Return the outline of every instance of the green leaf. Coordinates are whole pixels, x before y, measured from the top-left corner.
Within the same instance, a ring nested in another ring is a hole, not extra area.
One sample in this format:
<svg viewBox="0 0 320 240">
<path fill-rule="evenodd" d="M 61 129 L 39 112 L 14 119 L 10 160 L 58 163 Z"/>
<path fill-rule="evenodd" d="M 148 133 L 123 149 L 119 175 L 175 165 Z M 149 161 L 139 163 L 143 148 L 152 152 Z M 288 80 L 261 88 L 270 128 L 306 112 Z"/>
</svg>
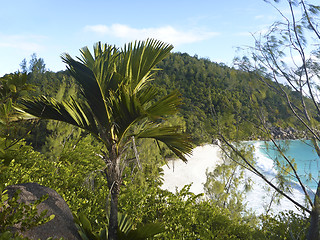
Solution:
<svg viewBox="0 0 320 240">
<path fill-rule="evenodd" d="M 163 97 L 159 100 L 146 109 L 146 111 L 152 120 L 153 119 L 157 119 L 162 117 L 163 116 L 173 115 L 173 114 L 177 113 L 178 109 L 178 108 L 182 103 L 182 101 L 180 97 L 180 93 L 177 91 L 175 91 Z"/>
<path fill-rule="evenodd" d="M 99 235 L 99 240 L 108 240 L 108 234 L 107 227 L 105 227 L 101 229 Z"/>
<path fill-rule="evenodd" d="M 152 138 L 162 142 L 182 160 L 186 162 L 187 160 L 185 156 L 191 154 L 192 148 L 193 150 L 193 145 L 188 134 L 182 133 L 179 132 L 180 127 L 174 126 L 155 126 L 143 130 L 138 134 L 135 136 L 138 138 Z"/>
<path fill-rule="evenodd" d="M 79 221 L 86 232 L 92 232 L 92 227 L 90 222 L 86 216 L 84 214 L 80 213 L 78 217 L 79 217 Z"/>
<path fill-rule="evenodd" d="M 125 234 L 126 234 L 131 230 L 133 229 L 133 225 L 131 221 L 128 217 L 128 216 L 119 212 L 118 213 L 118 229 Z"/>
</svg>

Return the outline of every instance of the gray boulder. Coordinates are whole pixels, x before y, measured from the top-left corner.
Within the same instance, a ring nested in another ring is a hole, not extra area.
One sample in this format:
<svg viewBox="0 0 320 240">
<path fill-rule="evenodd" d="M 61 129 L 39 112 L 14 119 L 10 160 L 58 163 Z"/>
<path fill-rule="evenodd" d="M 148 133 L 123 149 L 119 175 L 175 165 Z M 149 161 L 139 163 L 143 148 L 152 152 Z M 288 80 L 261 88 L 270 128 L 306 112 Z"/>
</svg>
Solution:
<svg viewBox="0 0 320 240">
<path fill-rule="evenodd" d="M 20 234 L 31 239 L 39 239 L 44 240 L 49 237 L 53 237 L 53 239 L 57 239 L 62 238 L 70 240 L 77 240 L 82 238 L 79 235 L 76 227 L 74 223 L 72 214 L 66 202 L 57 192 L 50 188 L 42 186 L 36 183 L 23 183 L 25 184 L 12 185 L 7 187 L 9 197 L 12 197 L 13 195 L 18 189 L 21 190 L 20 197 L 19 201 L 23 202 L 27 204 L 32 203 L 39 198 L 44 195 L 48 194 L 48 199 L 38 205 L 38 212 L 41 212 L 46 209 L 48 210 L 48 215 L 55 215 L 54 219 L 46 223 L 31 229 Z"/>
</svg>

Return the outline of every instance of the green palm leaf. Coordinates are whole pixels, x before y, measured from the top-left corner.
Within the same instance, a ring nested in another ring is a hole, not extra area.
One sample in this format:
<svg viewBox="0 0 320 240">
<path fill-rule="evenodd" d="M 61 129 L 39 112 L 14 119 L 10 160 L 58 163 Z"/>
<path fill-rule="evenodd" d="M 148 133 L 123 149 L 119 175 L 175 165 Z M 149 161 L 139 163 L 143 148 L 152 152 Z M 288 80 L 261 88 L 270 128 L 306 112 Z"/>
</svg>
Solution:
<svg viewBox="0 0 320 240">
<path fill-rule="evenodd" d="M 165 228 L 163 224 L 161 223 L 149 223 L 137 227 L 137 229 L 132 230 L 124 237 L 119 239 L 128 240 L 144 240 L 154 236 L 165 231 Z"/>
<path fill-rule="evenodd" d="M 19 110 L 21 111 L 42 119 L 48 119 L 60 121 L 68 123 L 76 126 L 86 130 L 92 133 L 97 136 L 99 133 L 97 125 L 91 112 L 90 107 L 85 104 L 80 102 L 73 99 L 72 98 L 70 102 L 64 101 L 60 103 L 54 99 L 41 96 L 41 97 L 30 99 L 25 99 L 21 101 Z"/>
<path fill-rule="evenodd" d="M 126 88 L 122 87 L 117 93 L 110 94 L 109 104 L 110 104 L 112 110 L 113 120 L 118 137 L 118 139 L 121 139 L 130 127 L 139 120 L 147 116 L 144 110 L 135 95 L 131 95 Z"/>
<path fill-rule="evenodd" d="M 99 123 L 103 126 L 108 128 L 110 124 L 110 119 L 109 112 L 104 100 L 103 92 L 92 70 L 85 65 L 71 58 L 71 55 L 65 54 L 62 58 L 64 62 L 68 64 L 68 69 L 71 74 L 80 86 L 81 87 L 81 91 L 84 97 L 91 109 Z"/>
<path fill-rule="evenodd" d="M 152 86 L 147 86 L 141 91 L 139 91 L 136 95 L 139 100 L 142 106 L 143 105 L 147 105 L 156 99 L 156 98 L 159 93 L 158 89 Z"/>
<path fill-rule="evenodd" d="M 122 232 L 120 233 L 126 234 L 132 230 L 134 226 L 133 224 L 127 215 L 122 213 L 118 212 L 118 226 L 119 232 Z"/>
<path fill-rule="evenodd" d="M 163 97 L 154 103 L 149 107 L 146 110 L 146 111 L 151 119 L 158 119 L 164 116 L 172 115 L 178 112 L 178 107 L 182 104 L 182 100 L 178 91 L 175 91 Z"/>
<path fill-rule="evenodd" d="M 148 39 L 145 41 L 138 41 L 125 45 L 122 51 L 121 62 L 119 65 L 119 72 L 123 73 L 126 81 L 130 81 L 133 92 L 137 92 L 143 88 L 147 82 L 151 77 L 153 73 L 150 71 L 157 70 L 155 66 L 161 61 L 168 56 L 173 48 L 173 46 L 154 39 Z"/>
<path fill-rule="evenodd" d="M 161 233 L 165 231 L 165 226 L 161 223 L 151 223 L 139 225 L 135 230 L 134 226 L 131 221 L 126 214 L 118 213 L 118 238 L 122 240 L 144 240 L 157 234 Z"/>
<path fill-rule="evenodd" d="M 162 142 L 183 161 L 187 162 L 185 155 L 189 155 L 193 149 L 193 145 L 190 138 L 187 134 L 179 132 L 180 127 L 172 126 L 157 126 L 142 130 L 139 134 L 136 135 L 137 138 L 152 138 L 157 140 L 158 141 Z"/>
<path fill-rule="evenodd" d="M 120 54 L 116 48 L 110 45 L 106 44 L 102 46 L 100 42 L 94 45 L 94 58 L 87 47 L 81 48 L 81 56 L 80 61 L 90 69 L 94 74 L 97 82 L 103 95 L 105 100 L 108 96 L 109 89 L 114 91 L 117 90 L 118 86 L 121 82 L 119 80 L 119 76 L 117 76 L 116 66 L 116 62 Z"/>
</svg>

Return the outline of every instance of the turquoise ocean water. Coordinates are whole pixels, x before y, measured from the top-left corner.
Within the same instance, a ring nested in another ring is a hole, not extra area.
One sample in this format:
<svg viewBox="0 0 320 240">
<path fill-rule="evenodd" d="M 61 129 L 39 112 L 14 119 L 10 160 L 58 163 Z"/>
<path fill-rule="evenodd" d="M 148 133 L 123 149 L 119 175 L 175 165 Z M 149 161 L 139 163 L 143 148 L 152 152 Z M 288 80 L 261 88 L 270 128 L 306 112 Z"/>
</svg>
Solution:
<svg viewBox="0 0 320 240">
<path fill-rule="evenodd" d="M 308 186 L 310 189 L 315 190 L 317 186 L 317 182 L 319 181 L 320 159 L 313 148 L 310 140 L 279 140 L 277 142 L 288 158 L 293 158 L 296 165 L 297 171 L 304 184 Z M 279 159 L 279 161 L 284 161 L 284 160 L 276 149 L 272 142 L 257 141 L 253 143 L 255 147 L 255 155 L 257 159 L 257 165 L 264 171 L 273 174 L 277 172 L 277 167 L 273 159 Z"/>
</svg>

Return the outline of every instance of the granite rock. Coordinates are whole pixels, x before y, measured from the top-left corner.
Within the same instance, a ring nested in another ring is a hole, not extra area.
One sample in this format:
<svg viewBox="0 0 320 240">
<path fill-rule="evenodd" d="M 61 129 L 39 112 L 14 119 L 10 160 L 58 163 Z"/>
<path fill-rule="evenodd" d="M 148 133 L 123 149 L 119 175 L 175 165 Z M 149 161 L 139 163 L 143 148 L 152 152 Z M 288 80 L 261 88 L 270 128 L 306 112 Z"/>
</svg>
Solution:
<svg viewBox="0 0 320 240">
<path fill-rule="evenodd" d="M 62 238 L 70 240 L 77 240 L 81 239 L 73 220 L 73 216 L 67 204 L 63 198 L 54 190 L 50 188 L 40 185 L 36 183 L 23 183 L 25 184 L 12 185 L 7 187 L 9 197 L 12 197 L 17 190 L 21 190 L 19 201 L 28 204 L 32 203 L 38 199 L 42 196 L 48 194 L 48 198 L 37 206 L 39 213 L 46 209 L 48 210 L 47 214 L 50 215 L 54 214 L 55 215 L 54 219 L 46 223 L 21 233 L 22 235 L 31 239 L 39 239 L 44 240 L 49 237 L 53 237 L 53 239 L 58 239 Z"/>
</svg>

